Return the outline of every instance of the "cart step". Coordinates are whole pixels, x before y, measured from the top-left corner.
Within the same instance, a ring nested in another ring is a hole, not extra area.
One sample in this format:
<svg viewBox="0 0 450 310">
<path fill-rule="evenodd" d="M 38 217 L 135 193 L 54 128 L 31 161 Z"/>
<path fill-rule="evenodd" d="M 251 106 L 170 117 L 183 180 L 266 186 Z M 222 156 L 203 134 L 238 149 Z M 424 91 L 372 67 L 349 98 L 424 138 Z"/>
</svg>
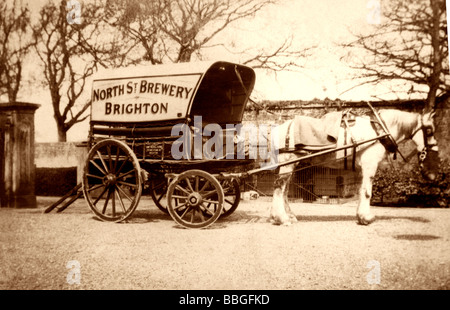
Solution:
<svg viewBox="0 0 450 310">
<path fill-rule="evenodd" d="M 83 193 L 81 189 L 82 184 L 80 183 L 79 183 L 71 190 L 57 201 L 45 209 L 44 213 L 48 213 L 55 209 L 56 207 L 57 213 L 58 213 L 63 211 L 76 200 L 81 197 Z M 67 201 L 65 200 L 70 199 Z M 62 205 L 59 207 L 57 206 Z"/>
</svg>

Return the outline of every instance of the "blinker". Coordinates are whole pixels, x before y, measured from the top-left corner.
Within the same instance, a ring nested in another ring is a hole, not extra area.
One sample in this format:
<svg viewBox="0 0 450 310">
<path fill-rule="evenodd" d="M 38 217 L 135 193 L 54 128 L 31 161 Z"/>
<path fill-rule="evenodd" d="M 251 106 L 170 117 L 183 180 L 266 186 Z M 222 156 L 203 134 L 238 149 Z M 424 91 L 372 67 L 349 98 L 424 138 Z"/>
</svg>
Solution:
<svg viewBox="0 0 450 310">
<path fill-rule="evenodd" d="M 433 133 L 433 128 L 430 126 L 424 126 L 424 133 L 426 137 L 430 137 L 433 136 L 434 132 Z"/>
</svg>

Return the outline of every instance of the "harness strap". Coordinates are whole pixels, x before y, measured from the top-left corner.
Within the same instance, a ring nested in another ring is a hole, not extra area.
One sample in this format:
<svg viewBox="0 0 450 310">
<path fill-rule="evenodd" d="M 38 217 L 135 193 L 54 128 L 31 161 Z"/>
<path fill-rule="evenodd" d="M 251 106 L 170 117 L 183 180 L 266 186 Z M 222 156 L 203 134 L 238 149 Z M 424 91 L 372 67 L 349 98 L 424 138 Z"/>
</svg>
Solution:
<svg viewBox="0 0 450 310">
<path fill-rule="evenodd" d="M 348 169 L 347 160 L 347 149 L 344 149 L 344 170 L 347 170 Z M 346 143 L 347 139 L 347 128 L 344 128 L 344 139 L 343 144 L 344 146 L 348 143 Z"/>
<path fill-rule="evenodd" d="M 419 119 L 420 124 L 421 125 L 417 126 L 417 129 L 411 133 L 411 135 L 406 139 L 412 139 L 421 129 L 422 131 L 423 125 L 423 121 L 421 116 Z M 428 142 L 424 139 L 424 144 L 425 143 Z M 424 137 L 425 138 L 425 134 L 424 133 Z"/>
<path fill-rule="evenodd" d="M 356 171 L 356 140 L 352 134 L 350 126 L 348 122 L 347 116 L 348 112 L 344 113 L 343 118 L 342 118 L 345 125 L 343 128 L 344 130 L 344 145 L 346 145 L 347 141 L 347 136 L 348 132 L 350 134 L 350 138 L 353 146 L 352 151 L 352 171 Z M 346 171 L 347 167 L 347 149 L 345 149 L 344 154 L 344 159 L 345 157 L 344 163 L 344 167 Z"/>
<path fill-rule="evenodd" d="M 288 127 L 285 140 L 285 149 L 288 150 L 290 149 L 290 134 L 291 126 L 293 122 L 293 120 L 289 123 Z"/>
<path fill-rule="evenodd" d="M 395 140 L 392 135 L 389 131 L 383 120 L 382 120 L 380 116 L 373 106 L 368 101 L 366 102 L 372 111 L 374 116 L 385 133 L 389 135 L 388 140 L 384 140 L 380 139 L 380 143 L 382 143 L 382 144 L 388 152 L 394 153 L 394 159 L 396 159 L 396 157 L 397 151 L 406 163 L 406 159 L 398 149 L 398 146 Z M 391 145 L 387 145 L 388 141 L 389 141 Z M 379 135 L 377 131 L 375 130 L 378 136 Z"/>
</svg>

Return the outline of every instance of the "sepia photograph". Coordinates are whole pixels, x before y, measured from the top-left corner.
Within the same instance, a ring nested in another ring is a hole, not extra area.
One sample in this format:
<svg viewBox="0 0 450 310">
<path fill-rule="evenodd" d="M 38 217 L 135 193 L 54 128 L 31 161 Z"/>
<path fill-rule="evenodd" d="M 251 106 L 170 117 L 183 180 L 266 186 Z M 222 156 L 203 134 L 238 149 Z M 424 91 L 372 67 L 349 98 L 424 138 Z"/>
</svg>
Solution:
<svg viewBox="0 0 450 310">
<path fill-rule="evenodd" d="M 281 305 L 280 300 L 297 301 L 302 291 L 421 291 L 450 290 L 450 80 L 446 5 L 450 2 L 439 0 L 0 0 L 0 289 L 4 291 L 147 291 L 154 300 L 165 301 L 171 306 Z"/>
</svg>

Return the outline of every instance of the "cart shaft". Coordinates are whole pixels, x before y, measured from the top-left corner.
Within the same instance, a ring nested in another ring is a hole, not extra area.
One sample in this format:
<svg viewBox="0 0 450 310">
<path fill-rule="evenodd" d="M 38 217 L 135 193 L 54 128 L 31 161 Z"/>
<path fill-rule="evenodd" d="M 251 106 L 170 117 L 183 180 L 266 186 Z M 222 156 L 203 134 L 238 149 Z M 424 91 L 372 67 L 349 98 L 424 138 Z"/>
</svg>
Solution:
<svg viewBox="0 0 450 310">
<path fill-rule="evenodd" d="M 383 134 L 376 137 L 366 140 L 343 146 L 326 150 L 317 152 L 310 154 L 281 163 L 277 163 L 260 168 L 253 169 L 246 172 L 240 173 L 221 173 L 221 176 L 227 178 L 240 178 L 247 177 L 251 175 L 259 173 L 263 171 L 270 170 L 280 167 L 288 165 L 297 163 L 304 160 L 324 155 L 329 154 L 340 151 L 345 149 L 354 148 L 361 145 L 377 140 L 381 139 L 390 135 L 391 134 Z"/>
</svg>

